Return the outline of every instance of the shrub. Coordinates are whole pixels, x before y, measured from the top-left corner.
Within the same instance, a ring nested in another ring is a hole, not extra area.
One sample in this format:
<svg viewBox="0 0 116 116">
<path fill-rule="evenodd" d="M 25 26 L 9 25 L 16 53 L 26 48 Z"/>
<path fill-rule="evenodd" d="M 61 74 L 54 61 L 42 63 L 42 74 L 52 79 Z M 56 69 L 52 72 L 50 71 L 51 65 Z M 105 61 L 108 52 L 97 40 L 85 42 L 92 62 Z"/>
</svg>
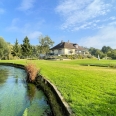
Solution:
<svg viewBox="0 0 116 116">
<path fill-rule="evenodd" d="M 116 68 L 116 65 L 114 64 L 109 64 L 109 67 L 114 68 Z"/>
<path fill-rule="evenodd" d="M 35 64 L 30 62 L 26 64 L 25 67 L 26 70 L 28 75 L 27 78 L 27 82 L 34 82 L 37 76 L 38 71 L 41 71 L 39 70 L 38 70 Z"/>
<path fill-rule="evenodd" d="M 87 57 L 88 58 L 92 59 L 94 57 L 90 54 L 88 54 Z"/>
</svg>

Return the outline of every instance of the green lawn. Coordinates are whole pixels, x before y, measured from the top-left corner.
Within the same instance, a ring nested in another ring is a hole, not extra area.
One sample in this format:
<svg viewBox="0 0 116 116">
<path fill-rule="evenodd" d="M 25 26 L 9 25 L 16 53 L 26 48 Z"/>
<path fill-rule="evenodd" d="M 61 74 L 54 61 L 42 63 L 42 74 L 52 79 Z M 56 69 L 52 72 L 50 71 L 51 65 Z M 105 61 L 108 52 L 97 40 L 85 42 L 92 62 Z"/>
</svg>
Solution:
<svg viewBox="0 0 116 116">
<path fill-rule="evenodd" d="M 43 75 L 48 79 L 54 84 L 55 84 L 62 95 L 71 107 L 74 112 L 75 112 L 76 116 L 115 116 L 116 114 L 116 68 L 103 67 L 89 66 L 82 66 L 85 65 L 96 65 L 109 66 L 109 64 L 116 65 L 116 60 L 99 60 L 101 61 L 95 60 L 80 60 L 60 61 L 55 61 L 39 60 L 35 60 L 31 62 L 33 62 L 37 64 L 38 68 L 41 68 L 41 74 Z M 1 62 L 11 62 L 20 64 L 24 64 L 29 61 L 27 60 L 9 60 L 5 61 L 0 61 Z"/>
</svg>

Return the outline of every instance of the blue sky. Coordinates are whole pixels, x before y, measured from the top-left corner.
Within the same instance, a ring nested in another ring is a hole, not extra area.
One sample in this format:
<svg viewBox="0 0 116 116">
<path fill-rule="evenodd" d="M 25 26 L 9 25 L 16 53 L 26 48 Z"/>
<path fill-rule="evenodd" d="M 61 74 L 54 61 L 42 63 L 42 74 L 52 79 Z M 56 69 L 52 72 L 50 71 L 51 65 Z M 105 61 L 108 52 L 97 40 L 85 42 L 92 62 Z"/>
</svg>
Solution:
<svg viewBox="0 0 116 116">
<path fill-rule="evenodd" d="M 55 45 L 62 41 L 61 40 L 76 43 L 82 46 L 100 48 L 105 45 L 107 46 L 111 46 L 112 48 L 116 48 L 116 0 L 0 0 L 0 36 L 4 38 L 7 42 L 14 44 L 16 39 L 16 37 L 21 45 L 22 41 L 27 35 L 30 40 L 30 43 L 35 45 L 39 45 L 38 38 L 41 34 L 45 36 L 47 35 L 55 42 L 54 46 Z"/>
</svg>

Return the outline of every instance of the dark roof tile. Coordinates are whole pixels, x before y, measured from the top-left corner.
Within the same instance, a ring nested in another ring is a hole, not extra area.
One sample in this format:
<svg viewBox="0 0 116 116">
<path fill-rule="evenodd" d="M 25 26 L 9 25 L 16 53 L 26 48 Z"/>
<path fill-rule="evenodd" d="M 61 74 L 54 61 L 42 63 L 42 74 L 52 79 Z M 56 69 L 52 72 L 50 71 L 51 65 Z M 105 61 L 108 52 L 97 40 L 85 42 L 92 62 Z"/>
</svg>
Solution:
<svg viewBox="0 0 116 116">
<path fill-rule="evenodd" d="M 71 49 L 75 49 L 75 48 L 72 43 L 66 42 L 62 42 L 52 48 L 51 49 L 51 50 L 56 49 L 67 48 Z"/>
</svg>

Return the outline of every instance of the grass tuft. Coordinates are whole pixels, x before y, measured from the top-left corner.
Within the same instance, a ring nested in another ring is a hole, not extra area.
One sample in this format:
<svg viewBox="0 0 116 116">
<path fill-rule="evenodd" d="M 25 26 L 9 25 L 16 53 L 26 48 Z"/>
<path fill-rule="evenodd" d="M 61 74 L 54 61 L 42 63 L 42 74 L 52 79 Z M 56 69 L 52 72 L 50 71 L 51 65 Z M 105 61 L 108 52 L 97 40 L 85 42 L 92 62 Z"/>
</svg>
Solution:
<svg viewBox="0 0 116 116">
<path fill-rule="evenodd" d="M 39 70 L 35 64 L 31 62 L 28 62 L 25 66 L 26 70 L 28 74 L 27 79 L 28 82 L 34 82 L 37 76 L 37 74 Z"/>
</svg>

